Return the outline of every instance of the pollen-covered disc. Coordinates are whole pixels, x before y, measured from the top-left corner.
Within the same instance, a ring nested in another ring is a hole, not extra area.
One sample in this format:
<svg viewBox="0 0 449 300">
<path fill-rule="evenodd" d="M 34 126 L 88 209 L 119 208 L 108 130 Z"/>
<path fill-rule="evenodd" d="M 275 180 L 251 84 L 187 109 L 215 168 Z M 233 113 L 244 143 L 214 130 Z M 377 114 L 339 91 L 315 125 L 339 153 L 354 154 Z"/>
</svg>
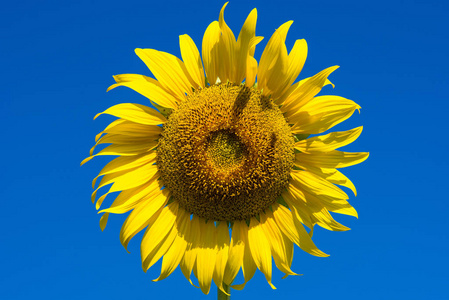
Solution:
<svg viewBox="0 0 449 300">
<path fill-rule="evenodd" d="M 294 140 L 290 129 L 279 109 L 269 98 L 263 97 L 257 89 L 231 84 L 221 84 L 195 91 L 170 115 L 165 125 L 157 150 L 157 163 L 163 184 L 172 192 L 173 199 L 189 212 L 206 219 L 220 221 L 245 220 L 257 215 L 275 202 L 288 184 L 289 176 L 294 160 Z"/>
</svg>

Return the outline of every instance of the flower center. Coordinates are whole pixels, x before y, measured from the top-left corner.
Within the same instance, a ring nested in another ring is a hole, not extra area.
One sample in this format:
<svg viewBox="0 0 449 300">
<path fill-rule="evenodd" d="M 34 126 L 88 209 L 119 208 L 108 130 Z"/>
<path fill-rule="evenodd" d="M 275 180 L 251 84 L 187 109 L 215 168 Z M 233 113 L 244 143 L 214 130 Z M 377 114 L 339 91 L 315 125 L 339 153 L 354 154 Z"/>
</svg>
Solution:
<svg viewBox="0 0 449 300">
<path fill-rule="evenodd" d="M 263 97 L 257 89 L 231 84 L 220 84 L 196 91 L 192 94 L 173 111 L 164 127 L 157 151 L 157 163 L 163 184 L 169 189 L 174 201 L 178 201 L 179 205 L 191 213 L 208 220 L 221 221 L 247 220 L 263 211 L 276 201 L 287 185 L 294 158 L 294 140 L 290 128 L 278 108 L 270 99 Z"/>
<path fill-rule="evenodd" d="M 219 168 L 223 171 L 233 170 L 243 163 L 244 159 L 246 155 L 246 149 L 243 143 L 239 139 L 237 135 L 230 131 L 225 129 L 211 133 L 210 138 L 206 145 L 207 151 L 207 155 L 208 159 L 215 168 Z"/>
</svg>

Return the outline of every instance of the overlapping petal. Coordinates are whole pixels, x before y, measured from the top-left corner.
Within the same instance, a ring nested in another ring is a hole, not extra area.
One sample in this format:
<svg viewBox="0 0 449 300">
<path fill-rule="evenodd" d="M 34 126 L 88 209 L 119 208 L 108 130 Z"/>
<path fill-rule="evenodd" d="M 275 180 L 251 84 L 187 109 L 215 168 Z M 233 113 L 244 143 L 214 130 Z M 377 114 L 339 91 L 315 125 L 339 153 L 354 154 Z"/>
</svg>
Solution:
<svg viewBox="0 0 449 300">
<path fill-rule="evenodd" d="M 280 104 L 282 104 L 281 111 L 285 112 L 287 117 L 294 115 L 299 108 L 306 104 L 310 101 L 321 91 L 322 87 L 329 83 L 328 76 L 340 66 L 334 66 L 328 68 L 309 78 L 303 80 L 298 83 L 293 91 L 289 93 L 285 101 Z"/>
<path fill-rule="evenodd" d="M 122 227 L 120 234 L 120 240 L 122 244 L 126 249 L 129 242 L 135 235 L 147 226 L 151 226 L 155 221 L 164 222 L 159 216 L 163 210 L 165 215 L 169 216 L 169 208 L 163 209 L 168 200 L 169 196 L 168 191 L 163 190 L 155 197 L 149 198 L 142 202 L 129 214 Z M 166 230 L 167 226 L 156 229 L 162 230 Z M 145 252 L 145 247 L 142 253 L 146 254 L 150 252 L 150 251 Z M 148 243 L 151 247 L 154 243 Z M 141 243 L 146 246 L 147 243 Z M 169 219 L 168 218 L 165 219 L 165 222 Z M 141 256 L 146 258 L 146 255 Z M 171 205 L 175 206 L 176 204 Z"/>
<path fill-rule="evenodd" d="M 160 276 L 152 281 L 158 281 L 164 279 L 170 275 L 177 267 L 180 263 L 185 252 L 187 245 L 187 234 L 189 230 L 189 226 L 190 222 L 189 217 L 190 215 L 181 208 L 178 208 L 178 214 L 173 228 L 176 230 L 177 234 L 172 244 L 163 257 Z"/>
<path fill-rule="evenodd" d="M 342 122 L 350 117 L 356 109 L 360 109 L 360 106 L 353 101 L 339 96 L 317 96 L 311 101 L 303 105 L 286 119 L 293 125 L 291 129 L 294 134 L 318 134 L 323 132 Z"/>
<path fill-rule="evenodd" d="M 187 70 L 196 84 L 196 88 L 205 88 L 205 79 L 203 67 L 200 55 L 198 50 L 193 40 L 186 34 L 179 37 L 181 55 L 183 60 L 185 64 Z"/>
<path fill-rule="evenodd" d="M 254 41 L 255 37 L 255 33 L 257 18 L 257 10 L 253 9 L 248 16 L 239 34 L 237 41 L 236 47 L 236 51 L 235 74 L 231 81 L 238 83 L 242 82 L 247 76 L 247 62 L 249 57 L 253 57 L 256 43 Z"/>
<path fill-rule="evenodd" d="M 162 208 L 154 220 L 150 218 L 148 221 L 148 226 L 142 239 L 141 246 L 142 267 L 145 272 L 160 259 L 168 250 L 175 239 L 178 232 L 175 224 L 177 216 L 177 213 L 179 206 L 177 202 L 173 202 Z M 154 203 L 150 202 L 147 206 L 149 206 Z M 147 215 L 145 214 L 141 213 L 139 215 Z"/>
<path fill-rule="evenodd" d="M 369 153 L 365 152 L 348 152 L 333 150 L 333 151 L 322 153 L 296 153 L 295 156 L 296 161 L 304 162 L 302 164 L 310 165 L 322 168 L 342 168 L 351 166 L 362 162 L 368 158 Z"/>
<path fill-rule="evenodd" d="M 149 107 L 143 105 L 130 103 L 123 103 L 111 107 L 101 113 L 97 114 L 94 118 L 95 119 L 102 114 L 107 114 L 130 121 L 141 124 L 146 125 L 158 125 L 163 124 L 167 121 L 164 116 L 155 110 Z"/>
<path fill-rule="evenodd" d="M 166 108 L 173 109 L 177 107 L 177 102 L 180 100 L 168 90 L 163 87 L 158 81 L 146 76 L 138 74 L 122 74 L 113 76 L 116 82 L 117 83 L 112 85 L 106 90 L 109 91 L 119 86 L 125 86 L 132 89 L 150 100 L 151 102 Z"/>
<path fill-rule="evenodd" d="M 138 48 L 134 50 L 139 57 L 147 66 L 156 78 L 160 84 L 180 101 L 184 101 L 187 95 L 191 93 L 193 88 L 195 87 L 195 83 L 191 77 L 184 63 L 176 57 L 168 53 L 151 49 L 142 49 Z"/>
<path fill-rule="evenodd" d="M 289 29 L 293 22 L 289 21 L 279 27 L 272 36 L 268 42 L 262 54 L 260 61 L 258 72 L 258 87 L 264 95 L 276 95 L 284 85 L 286 80 L 289 65 L 287 49 L 285 43 L 286 36 Z"/>
<path fill-rule="evenodd" d="M 233 81 L 235 72 L 234 64 L 236 60 L 236 40 L 234 35 L 231 29 L 229 28 L 224 19 L 224 11 L 228 3 L 227 1 L 223 6 L 220 12 L 219 17 L 219 25 L 220 31 L 218 47 L 218 51 L 220 58 L 220 62 L 218 70 L 218 76 L 223 83 L 229 80 Z"/>
<path fill-rule="evenodd" d="M 328 152 L 347 145 L 353 142 L 358 138 L 362 131 L 362 126 L 357 128 L 343 132 L 335 132 L 322 136 L 318 136 L 306 139 L 300 141 L 295 143 L 295 149 L 303 153 Z"/>
<path fill-rule="evenodd" d="M 207 28 L 204 34 L 202 44 L 202 56 L 204 64 L 205 71 L 207 78 L 208 82 L 212 85 L 217 81 L 219 75 L 219 71 L 222 63 L 220 59 L 219 45 L 220 37 L 220 27 L 218 21 L 213 21 Z"/>
</svg>

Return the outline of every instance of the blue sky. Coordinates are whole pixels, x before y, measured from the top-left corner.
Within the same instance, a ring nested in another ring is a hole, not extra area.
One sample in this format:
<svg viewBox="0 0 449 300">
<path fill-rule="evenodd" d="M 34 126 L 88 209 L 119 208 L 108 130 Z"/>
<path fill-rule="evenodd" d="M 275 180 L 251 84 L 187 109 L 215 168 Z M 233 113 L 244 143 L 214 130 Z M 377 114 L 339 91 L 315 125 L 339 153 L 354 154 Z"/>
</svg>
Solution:
<svg viewBox="0 0 449 300">
<path fill-rule="evenodd" d="M 131 242 L 128 255 L 119 242 L 119 231 L 125 216 L 112 216 L 105 231 L 101 232 L 98 225 L 99 217 L 90 201 L 91 180 L 108 159 L 97 159 L 82 167 L 79 162 L 87 156 L 95 137 L 113 118 L 103 117 L 93 122 L 94 115 L 112 105 L 124 102 L 148 104 L 147 99 L 123 87 L 106 94 L 106 88 L 113 83 L 112 75 L 124 73 L 151 74 L 134 53 L 134 48 L 152 48 L 179 55 L 178 36 L 187 32 L 199 47 L 205 29 L 218 15 L 223 2 L 187 1 L 81 1 L 10 1 L 2 5 L 0 16 L 1 147 L 0 176 L 0 226 L 3 230 L 0 242 L 0 299 L 143 299 L 192 297 L 196 299 L 216 299 L 215 288 L 207 297 L 186 281 L 179 270 L 162 282 L 154 283 L 149 280 L 158 277 L 159 263 L 145 275 L 140 266 L 139 235 Z M 370 151 L 370 158 L 362 164 L 342 170 L 357 186 L 359 196 L 349 199 L 359 213 L 359 219 L 339 215 L 335 218 L 353 230 L 346 232 L 331 232 L 316 227 L 314 242 L 331 257 L 317 259 L 296 248 L 292 270 L 305 275 L 282 280 L 279 270 L 274 272 L 275 291 L 270 288 L 259 271 L 243 291 L 233 293 L 232 299 L 312 299 L 448 299 L 449 263 L 447 168 L 448 58 L 449 1 L 299 1 L 231 1 L 224 14 L 227 22 L 236 35 L 252 7 L 258 8 L 257 34 L 266 37 L 255 53 L 258 59 L 267 40 L 278 26 L 289 20 L 295 21 L 288 34 L 287 47 L 291 47 L 296 39 L 306 38 L 310 53 L 300 78 L 308 77 L 333 64 L 342 66 L 329 77 L 337 86 L 324 88 L 322 94 L 336 94 L 354 100 L 362 106 L 361 112 L 336 128 L 344 130 L 363 125 L 365 130 L 357 141 L 345 148 L 349 151 Z"/>
</svg>

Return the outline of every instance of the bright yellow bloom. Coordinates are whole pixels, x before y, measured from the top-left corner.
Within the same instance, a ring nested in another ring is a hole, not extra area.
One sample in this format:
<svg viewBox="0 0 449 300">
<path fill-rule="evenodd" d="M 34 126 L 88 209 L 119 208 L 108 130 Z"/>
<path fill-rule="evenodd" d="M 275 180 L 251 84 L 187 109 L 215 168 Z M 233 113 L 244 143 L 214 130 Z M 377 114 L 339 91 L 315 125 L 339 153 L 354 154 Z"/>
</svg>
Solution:
<svg viewBox="0 0 449 300">
<path fill-rule="evenodd" d="M 125 74 L 114 76 L 116 83 L 110 87 L 126 86 L 148 98 L 157 110 L 143 105 L 127 103 L 113 106 L 102 113 L 119 117 L 97 135 L 95 145 L 83 163 L 99 155 L 118 156 L 105 166 L 93 182 L 102 177 L 92 196 L 98 210 L 109 193 L 120 192 L 109 208 L 102 209 L 101 228 L 105 228 L 109 214 L 130 213 L 121 230 L 120 239 L 125 248 L 134 235 L 146 228 L 141 244 L 142 265 L 145 272 L 162 257 L 162 271 L 156 281 L 166 278 L 179 266 L 190 283 L 192 270 L 202 291 L 207 294 L 213 281 L 224 292 L 224 284 L 241 290 L 259 268 L 272 288 L 272 258 L 278 269 L 287 275 L 298 275 L 290 269 L 293 257 L 293 243 L 314 256 L 328 256 L 315 246 L 311 238 L 314 224 L 330 230 L 341 231 L 349 229 L 335 221 L 329 212 L 357 216 L 355 209 L 347 202 L 348 196 L 338 185 L 357 191 L 351 181 L 336 169 L 364 162 L 369 153 L 352 153 L 335 150 L 354 141 L 361 133 L 363 127 L 317 136 L 350 117 L 360 106 L 350 100 L 337 96 L 316 96 L 322 87 L 331 83 L 327 78 L 338 66 L 330 67 L 309 78 L 294 83 L 306 60 L 307 46 L 305 40 L 297 40 L 288 54 L 285 41 L 291 21 L 280 26 L 269 40 L 258 63 L 253 56 L 256 46 L 263 38 L 255 35 L 257 10 L 250 11 L 237 39 L 224 20 L 225 3 L 219 15 L 219 21 L 212 22 L 205 31 L 202 46 L 202 58 L 193 40 L 187 35 L 180 36 L 181 60 L 170 54 L 151 49 L 136 49 L 136 54 L 148 67 L 156 79 L 136 74 Z M 234 283 L 235 277 L 242 268 L 244 283 Z M 97 199 L 97 190 L 108 185 L 110 189 Z M 94 147 L 100 144 L 111 144 L 94 154 Z"/>
</svg>

